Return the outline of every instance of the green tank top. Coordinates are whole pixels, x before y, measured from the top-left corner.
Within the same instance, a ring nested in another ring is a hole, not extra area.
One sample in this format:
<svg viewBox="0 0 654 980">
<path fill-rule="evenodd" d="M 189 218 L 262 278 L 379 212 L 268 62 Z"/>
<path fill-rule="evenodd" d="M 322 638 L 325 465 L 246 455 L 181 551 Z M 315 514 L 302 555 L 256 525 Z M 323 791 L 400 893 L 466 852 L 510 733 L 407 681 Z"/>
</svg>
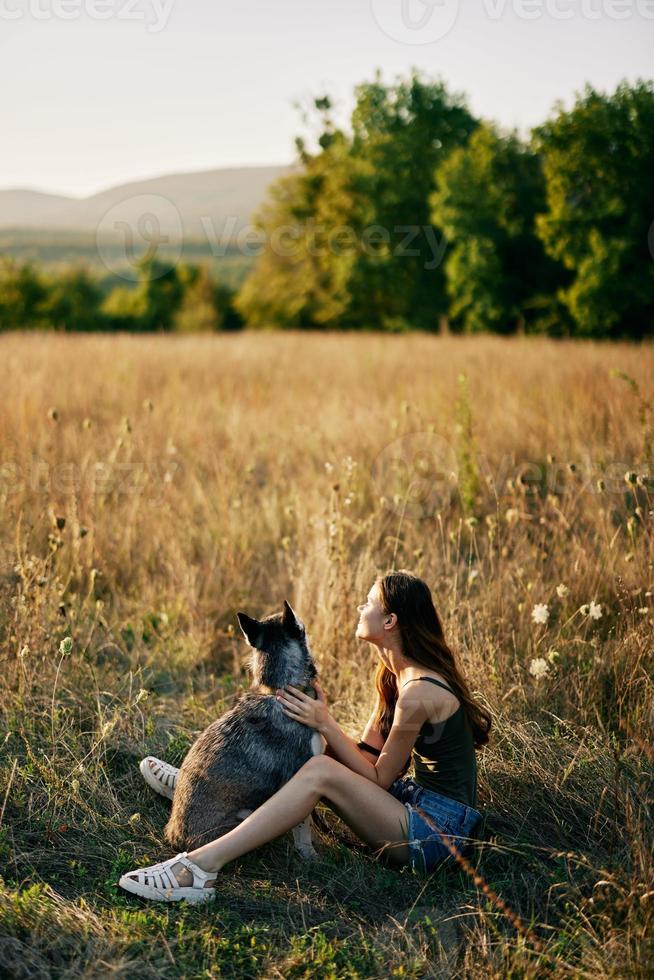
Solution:
<svg viewBox="0 0 654 980">
<path fill-rule="evenodd" d="M 448 719 L 434 724 L 425 720 L 412 750 L 412 757 L 416 782 L 423 787 L 454 799 L 476 809 L 477 787 L 476 756 L 472 731 L 462 704 L 458 708 Z M 408 680 L 427 680 L 453 693 L 448 686 L 430 676 Z"/>
</svg>

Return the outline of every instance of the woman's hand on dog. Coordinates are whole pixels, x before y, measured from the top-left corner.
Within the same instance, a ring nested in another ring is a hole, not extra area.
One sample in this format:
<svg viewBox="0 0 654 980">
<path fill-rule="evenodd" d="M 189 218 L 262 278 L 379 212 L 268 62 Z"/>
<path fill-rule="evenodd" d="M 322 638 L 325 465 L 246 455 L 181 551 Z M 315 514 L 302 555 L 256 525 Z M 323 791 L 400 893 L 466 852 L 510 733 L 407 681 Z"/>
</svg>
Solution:
<svg viewBox="0 0 654 980">
<path fill-rule="evenodd" d="M 317 693 L 317 700 L 310 697 L 298 689 L 290 685 L 282 690 L 276 691 L 276 696 L 285 715 L 310 727 L 320 730 L 324 728 L 329 717 L 329 713 L 324 693 L 318 681 L 314 679 L 312 683 Z"/>
</svg>

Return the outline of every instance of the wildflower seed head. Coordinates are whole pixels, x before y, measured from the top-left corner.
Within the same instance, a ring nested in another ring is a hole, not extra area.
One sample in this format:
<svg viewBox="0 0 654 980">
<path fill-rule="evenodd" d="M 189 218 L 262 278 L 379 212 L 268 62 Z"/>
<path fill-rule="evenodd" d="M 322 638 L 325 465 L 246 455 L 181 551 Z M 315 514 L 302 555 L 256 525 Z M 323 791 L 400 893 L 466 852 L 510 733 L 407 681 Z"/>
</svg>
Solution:
<svg viewBox="0 0 654 980">
<path fill-rule="evenodd" d="M 546 676 L 549 672 L 549 665 L 544 658 L 533 658 L 530 663 L 529 667 L 529 671 L 532 676 L 537 679 L 540 679 Z"/>
<path fill-rule="evenodd" d="M 590 601 L 588 609 L 588 614 L 591 619 L 598 620 L 602 617 L 602 608 L 601 604 L 595 603 L 594 601 Z"/>
<path fill-rule="evenodd" d="M 532 619 L 535 623 L 544 625 L 548 623 L 549 615 L 548 604 L 538 603 L 533 606 L 532 613 Z"/>
</svg>

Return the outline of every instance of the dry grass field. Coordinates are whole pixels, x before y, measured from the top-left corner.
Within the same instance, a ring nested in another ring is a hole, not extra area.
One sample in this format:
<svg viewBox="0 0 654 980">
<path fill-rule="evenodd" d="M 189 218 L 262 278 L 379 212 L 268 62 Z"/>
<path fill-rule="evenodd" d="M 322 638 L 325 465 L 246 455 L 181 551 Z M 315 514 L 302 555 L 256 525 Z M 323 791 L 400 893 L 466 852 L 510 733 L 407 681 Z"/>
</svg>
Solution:
<svg viewBox="0 0 654 980">
<path fill-rule="evenodd" d="M 414 977 L 646 977 L 654 963 L 653 744 L 654 725 L 653 546 L 654 348 L 524 338 L 288 333 L 168 337 L 11 334 L 0 337 L 0 714 L 0 974 L 17 978 Z M 196 734 L 248 684 L 247 651 L 234 614 L 279 612 L 286 597 L 304 620 L 332 713 L 347 732 L 358 739 L 373 704 L 374 651 L 355 637 L 358 606 L 378 573 L 406 567 L 428 581 L 446 631 L 476 692 L 495 716 L 490 744 L 479 755 L 479 807 L 486 815 L 471 864 L 425 878 L 381 864 L 324 806 L 318 862 L 302 862 L 287 835 L 227 866 L 215 901 L 202 908 L 141 902 L 116 889 L 121 871 L 169 856 L 161 837 L 168 805 L 144 784 L 136 764 L 147 753 L 179 764 Z"/>
</svg>

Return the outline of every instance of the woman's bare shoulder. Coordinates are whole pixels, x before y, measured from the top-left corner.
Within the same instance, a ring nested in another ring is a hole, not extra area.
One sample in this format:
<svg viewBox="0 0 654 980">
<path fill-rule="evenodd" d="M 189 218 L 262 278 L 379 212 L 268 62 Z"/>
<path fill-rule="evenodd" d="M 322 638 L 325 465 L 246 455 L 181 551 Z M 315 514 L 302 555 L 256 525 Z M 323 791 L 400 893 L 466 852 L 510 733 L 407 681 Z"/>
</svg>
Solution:
<svg viewBox="0 0 654 980">
<path fill-rule="evenodd" d="M 420 675 L 413 678 L 402 687 L 400 694 L 403 700 L 420 700 L 425 706 L 427 715 L 430 721 L 434 721 L 449 717 L 459 707 L 460 701 L 451 690 L 446 690 L 439 684 L 445 684 L 450 687 L 446 679 L 431 671 L 422 671 Z M 424 678 L 431 678 L 440 682 L 437 686 Z"/>
</svg>

